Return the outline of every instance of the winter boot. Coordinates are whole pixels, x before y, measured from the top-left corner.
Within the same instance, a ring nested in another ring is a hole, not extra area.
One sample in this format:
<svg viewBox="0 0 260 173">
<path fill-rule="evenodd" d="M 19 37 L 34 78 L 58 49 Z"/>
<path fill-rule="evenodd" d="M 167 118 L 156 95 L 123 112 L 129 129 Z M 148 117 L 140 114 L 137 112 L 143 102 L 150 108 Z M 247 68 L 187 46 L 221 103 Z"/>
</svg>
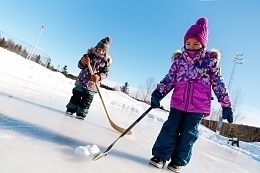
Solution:
<svg viewBox="0 0 260 173">
<path fill-rule="evenodd" d="M 76 118 L 84 120 L 84 119 L 88 113 L 88 109 L 80 107 L 79 107 L 76 112 Z"/>
<path fill-rule="evenodd" d="M 71 109 L 67 109 L 65 112 L 65 114 L 70 116 L 74 114 L 76 112 Z"/>
<path fill-rule="evenodd" d="M 154 156 L 154 157 L 150 159 L 149 164 L 150 164 L 158 168 L 163 168 L 166 162 L 166 161 L 158 157 Z"/>
<path fill-rule="evenodd" d="M 85 116 L 84 113 L 77 113 L 76 116 L 77 120 L 78 119 L 84 120 Z"/>
<path fill-rule="evenodd" d="M 180 173 L 182 168 L 182 166 L 179 166 L 175 164 L 172 162 L 170 162 L 167 167 L 168 169 L 174 172 Z"/>
</svg>

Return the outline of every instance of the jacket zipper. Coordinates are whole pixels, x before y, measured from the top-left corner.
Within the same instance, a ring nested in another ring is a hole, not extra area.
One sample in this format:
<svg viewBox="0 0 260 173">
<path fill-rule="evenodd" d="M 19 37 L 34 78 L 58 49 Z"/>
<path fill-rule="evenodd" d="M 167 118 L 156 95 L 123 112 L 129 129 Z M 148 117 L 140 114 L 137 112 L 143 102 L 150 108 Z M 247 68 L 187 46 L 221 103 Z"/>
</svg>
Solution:
<svg viewBox="0 0 260 173">
<path fill-rule="evenodd" d="M 185 111 L 187 112 L 189 102 L 190 98 L 189 100 L 190 96 L 190 88 L 191 84 L 189 78 L 188 80 L 188 85 L 185 91 L 187 93 L 186 98 Z M 189 75 L 190 63 L 189 65 L 188 63 L 188 77 Z"/>
<path fill-rule="evenodd" d="M 188 86 L 186 91 L 187 93 L 186 100 L 185 109 L 186 113 L 188 110 L 188 106 L 189 102 L 190 98 L 189 100 L 190 96 L 190 92 L 191 84 L 189 80 L 188 82 Z M 188 91 L 187 92 L 187 90 L 188 90 Z"/>
</svg>

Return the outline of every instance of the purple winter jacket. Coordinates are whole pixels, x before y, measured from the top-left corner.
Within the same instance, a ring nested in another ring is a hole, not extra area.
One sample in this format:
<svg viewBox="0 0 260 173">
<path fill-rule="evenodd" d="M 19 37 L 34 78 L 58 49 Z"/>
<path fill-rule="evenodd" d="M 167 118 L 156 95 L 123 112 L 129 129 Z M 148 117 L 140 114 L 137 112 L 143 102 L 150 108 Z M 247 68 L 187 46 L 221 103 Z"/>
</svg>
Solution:
<svg viewBox="0 0 260 173">
<path fill-rule="evenodd" d="M 184 111 L 189 112 L 202 113 L 206 116 L 208 116 L 210 112 L 212 94 L 211 93 L 211 89 L 213 90 L 216 96 L 222 107 L 231 107 L 231 103 L 229 95 L 223 79 L 220 73 L 220 68 L 218 64 L 221 54 L 217 51 L 209 51 L 203 50 L 197 54 L 195 58 L 191 58 L 186 51 L 178 52 L 178 56 L 175 59 L 168 73 L 160 82 L 157 86 L 158 91 L 163 94 L 168 92 L 174 88 L 174 90 L 171 99 L 171 107 Z"/>
</svg>

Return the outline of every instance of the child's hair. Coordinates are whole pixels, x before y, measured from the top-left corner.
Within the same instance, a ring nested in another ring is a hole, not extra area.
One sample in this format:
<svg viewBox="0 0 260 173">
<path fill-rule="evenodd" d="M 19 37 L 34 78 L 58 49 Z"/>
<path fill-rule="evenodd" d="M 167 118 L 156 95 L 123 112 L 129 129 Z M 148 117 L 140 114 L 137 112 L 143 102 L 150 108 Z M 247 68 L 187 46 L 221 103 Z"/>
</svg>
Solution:
<svg viewBox="0 0 260 173">
<path fill-rule="evenodd" d="M 112 64 L 112 57 L 107 53 L 109 52 L 105 52 L 105 54 L 103 58 L 104 58 L 104 59 L 108 64 L 107 63 L 108 66 Z M 96 52 L 97 47 L 92 47 L 87 50 L 87 54 L 91 54 Z"/>
</svg>

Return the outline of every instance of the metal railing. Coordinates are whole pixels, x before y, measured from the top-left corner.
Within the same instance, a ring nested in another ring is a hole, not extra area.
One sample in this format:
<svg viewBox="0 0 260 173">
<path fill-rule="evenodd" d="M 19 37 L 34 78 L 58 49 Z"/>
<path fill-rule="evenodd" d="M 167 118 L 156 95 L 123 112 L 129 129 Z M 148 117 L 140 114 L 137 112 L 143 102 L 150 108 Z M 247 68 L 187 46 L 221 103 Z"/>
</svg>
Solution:
<svg viewBox="0 0 260 173">
<path fill-rule="evenodd" d="M 14 50 L 13 48 L 6 47 L 6 49 L 7 49 L 18 54 L 23 57 L 31 61 L 33 61 L 45 67 L 49 66 L 48 65 L 51 61 L 51 59 L 45 52 L 35 46 L 37 45 L 38 39 L 34 46 L 10 35 L 5 32 L 0 30 L 0 41 L 4 38 L 5 41 L 8 42 L 12 42 L 15 44 L 13 45 L 18 45 L 22 47 L 22 49 L 18 49 Z M 39 39 L 39 36 L 38 37 Z"/>
</svg>

